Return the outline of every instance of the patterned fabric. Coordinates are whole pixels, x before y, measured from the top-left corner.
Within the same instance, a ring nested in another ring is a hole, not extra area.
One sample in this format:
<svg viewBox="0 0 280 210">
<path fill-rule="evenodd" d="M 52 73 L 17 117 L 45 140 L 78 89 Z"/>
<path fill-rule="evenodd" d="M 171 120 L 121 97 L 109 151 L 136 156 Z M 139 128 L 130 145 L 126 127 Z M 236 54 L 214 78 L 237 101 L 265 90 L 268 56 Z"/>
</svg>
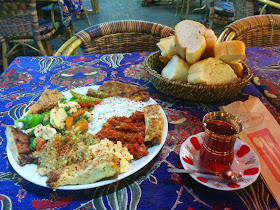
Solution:
<svg viewBox="0 0 280 210">
<path fill-rule="evenodd" d="M 80 13 L 82 9 L 82 0 L 65 0 L 65 2 L 68 7 L 70 11 L 70 12 L 75 13 Z"/>
<path fill-rule="evenodd" d="M 234 21 L 234 11 L 233 2 L 229 1 L 217 0 L 207 0 L 206 2 L 207 6 L 209 9 L 209 28 L 213 28 L 213 25 L 216 23 L 223 24 L 227 24 L 233 21 Z"/>
<path fill-rule="evenodd" d="M 252 78 L 252 82 L 254 83 L 261 93 L 265 95 L 270 102 L 274 105 L 278 112 L 280 111 L 280 87 L 279 89 L 280 81 L 280 48 L 271 47 L 269 48 L 250 47 L 246 49 L 247 63 L 251 66 L 254 73 L 254 77 Z"/>
<path fill-rule="evenodd" d="M 72 23 L 72 17 L 68 7 L 67 6 L 64 0 L 58 0 L 58 3 L 60 11 L 61 17 L 63 28 L 68 28 Z"/>
<path fill-rule="evenodd" d="M 64 29 L 65 28 L 68 28 L 72 23 L 73 22 L 71 14 L 77 14 L 81 13 L 82 9 L 82 0 L 58 0 L 59 2 L 59 6 L 62 20 Z"/>
<path fill-rule="evenodd" d="M 214 8 L 216 13 L 227 16 L 234 16 L 234 11 L 233 2 L 231 1 L 214 1 Z"/>
<path fill-rule="evenodd" d="M 56 9 L 57 7 L 60 14 L 60 17 L 62 22 L 62 26 L 64 29 L 69 27 L 72 23 L 73 21 L 71 13 L 72 14 L 79 13 L 81 10 L 81 1 L 83 0 L 58 0 L 58 4 L 56 5 L 55 6 Z M 46 2 L 40 2 L 42 5 L 43 9 L 43 11 L 48 11 L 48 13 L 51 9 L 51 6 L 42 4 Z"/>
<path fill-rule="evenodd" d="M 201 132 L 202 128 L 201 122 L 202 118 L 207 112 L 217 110 L 219 106 L 225 105 L 237 100 L 245 100 L 251 95 L 258 97 L 280 123 L 280 116 L 276 101 L 270 103 L 260 89 L 252 83 L 245 86 L 240 94 L 230 101 L 212 104 L 192 102 L 178 99 L 163 94 L 155 89 L 143 67 L 143 62 L 148 53 L 128 53 L 130 54 L 85 55 L 58 57 L 17 57 L 0 77 L 0 98 L 2 106 L 0 108 L 1 135 L 0 142 L 0 180 L 1 184 L 0 197 L 0 209 L 7 209 L 136 209 L 253 209 L 257 206 L 261 209 L 278 209 L 276 203 L 260 177 L 251 186 L 241 190 L 225 192 L 208 188 L 198 183 L 188 175 L 169 174 L 166 169 L 171 166 L 182 167 L 178 155 L 182 142 L 191 135 Z M 37 100 L 43 91 L 47 88 L 63 91 L 73 88 L 91 85 L 100 85 L 107 80 L 114 80 L 147 87 L 152 98 L 161 105 L 168 119 L 168 135 L 162 150 L 151 162 L 139 171 L 131 176 L 113 184 L 92 189 L 73 191 L 55 191 L 35 185 L 24 179 L 16 173 L 9 163 L 6 151 L 7 141 L 4 133 L 6 125 L 12 125 L 16 119 L 26 112 L 30 104 Z M 273 80 L 269 86 L 279 82 L 280 77 L 276 72 L 280 54 L 280 48 L 247 48 L 247 61 L 252 67 L 256 74 Z"/>
</svg>

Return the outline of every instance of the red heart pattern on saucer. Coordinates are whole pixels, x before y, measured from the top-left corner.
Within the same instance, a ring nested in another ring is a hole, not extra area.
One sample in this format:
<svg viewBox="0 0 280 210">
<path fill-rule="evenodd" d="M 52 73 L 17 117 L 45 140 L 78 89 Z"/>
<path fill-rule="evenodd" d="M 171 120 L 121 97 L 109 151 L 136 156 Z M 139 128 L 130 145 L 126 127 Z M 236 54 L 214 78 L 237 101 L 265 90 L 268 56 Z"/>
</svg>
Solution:
<svg viewBox="0 0 280 210">
<path fill-rule="evenodd" d="M 227 183 L 214 176 L 196 173 L 190 174 L 191 177 L 200 183 L 208 187 L 215 189 L 227 191 L 236 190 L 246 187 L 254 182 L 258 177 L 260 173 L 260 167 L 259 158 L 249 145 L 237 138 L 234 148 L 234 160 L 231 169 L 235 172 L 241 172 L 244 178 L 242 181 L 233 184 Z M 183 166 L 186 170 L 188 168 L 196 170 L 204 170 L 199 167 L 199 152 L 203 143 L 204 131 L 195 135 L 190 136 L 186 140 L 181 146 L 180 153 L 180 159 Z"/>
</svg>

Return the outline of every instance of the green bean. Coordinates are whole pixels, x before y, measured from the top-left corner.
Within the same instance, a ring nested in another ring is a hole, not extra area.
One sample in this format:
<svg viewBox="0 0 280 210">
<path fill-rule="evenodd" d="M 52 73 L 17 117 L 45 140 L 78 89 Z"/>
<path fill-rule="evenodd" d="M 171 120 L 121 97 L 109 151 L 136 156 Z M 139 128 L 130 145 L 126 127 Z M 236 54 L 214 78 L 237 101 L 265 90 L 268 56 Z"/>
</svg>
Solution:
<svg viewBox="0 0 280 210">
<path fill-rule="evenodd" d="M 104 99 L 102 98 L 106 98 L 110 97 L 110 95 L 106 93 L 100 91 L 94 90 L 90 88 L 89 88 L 86 95 L 89 96 Z"/>
<path fill-rule="evenodd" d="M 80 94 L 81 93 L 76 93 L 72 91 L 70 91 L 72 95 L 77 99 L 73 100 L 79 103 L 93 103 L 95 101 L 100 102 L 104 100 L 102 99 L 93 97 Z"/>
</svg>

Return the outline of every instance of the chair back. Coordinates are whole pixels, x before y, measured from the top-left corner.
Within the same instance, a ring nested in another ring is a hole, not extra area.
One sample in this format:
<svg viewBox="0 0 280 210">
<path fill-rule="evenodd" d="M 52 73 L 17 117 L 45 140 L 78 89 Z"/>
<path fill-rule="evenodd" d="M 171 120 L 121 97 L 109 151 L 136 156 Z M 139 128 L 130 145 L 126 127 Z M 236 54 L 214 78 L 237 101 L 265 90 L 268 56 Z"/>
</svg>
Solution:
<svg viewBox="0 0 280 210">
<path fill-rule="evenodd" d="M 253 16 L 255 11 L 255 0 L 246 0 L 248 1 L 240 0 L 233 0 L 234 8 L 234 19 L 237 20 L 250 16 Z"/>
<path fill-rule="evenodd" d="M 7 41 L 12 40 L 19 40 L 30 39 L 39 40 L 40 38 L 39 26 L 37 13 L 36 6 L 36 0 L 0 0 L 0 36 Z"/>
<path fill-rule="evenodd" d="M 170 27 L 155 23 L 145 21 L 135 20 L 126 20 L 122 21 L 107 22 L 90 27 L 75 34 L 75 37 L 69 40 L 57 51 L 56 55 L 68 55 L 72 53 L 77 47 L 81 46 L 84 54 L 98 54 L 119 53 L 142 52 L 153 52 L 159 49 L 157 47 L 157 42 L 162 38 L 167 37 L 174 34 L 174 30 Z"/>
<path fill-rule="evenodd" d="M 244 42 L 246 46 L 250 47 L 251 46 L 258 46 L 262 47 L 273 46 L 280 46 L 280 15 L 275 15 L 269 14 L 267 15 L 257 15 L 244 18 L 236 21 L 228 25 L 224 31 L 221 34 L 218 39 L 219 43 L 220 42 L 231 40 L 240 40 Z"/>
</svg>

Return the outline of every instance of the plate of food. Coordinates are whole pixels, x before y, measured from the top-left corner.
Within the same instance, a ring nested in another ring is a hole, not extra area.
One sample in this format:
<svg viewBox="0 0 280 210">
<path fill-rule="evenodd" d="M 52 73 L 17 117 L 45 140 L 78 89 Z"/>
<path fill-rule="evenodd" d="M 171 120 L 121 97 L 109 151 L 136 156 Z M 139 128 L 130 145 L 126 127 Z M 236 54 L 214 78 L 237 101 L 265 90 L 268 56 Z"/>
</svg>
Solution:
<svg viewBox="0 0 280 210">
<path fill-rule="evenodd" d="M 148 164 L 160 151 L 166 139 L 168 128 L 167 118 L 162 108 L 151 98 L 145 88 L 107 80 L 102 86 L 91 86 L 78 88 L 60 93 L 54 90 L 46 90 L 35 104 L 30 107 L 28 111 L 20 119 L 16 121 L 14 126 L 7 126 L 6 130 L 7 142 L 7 156 L 14 170 L 25 179 L 40 186 L 63 190 L 77 190 L 93 188 L 110 184 L 130 176 Z"/>
</svg>

